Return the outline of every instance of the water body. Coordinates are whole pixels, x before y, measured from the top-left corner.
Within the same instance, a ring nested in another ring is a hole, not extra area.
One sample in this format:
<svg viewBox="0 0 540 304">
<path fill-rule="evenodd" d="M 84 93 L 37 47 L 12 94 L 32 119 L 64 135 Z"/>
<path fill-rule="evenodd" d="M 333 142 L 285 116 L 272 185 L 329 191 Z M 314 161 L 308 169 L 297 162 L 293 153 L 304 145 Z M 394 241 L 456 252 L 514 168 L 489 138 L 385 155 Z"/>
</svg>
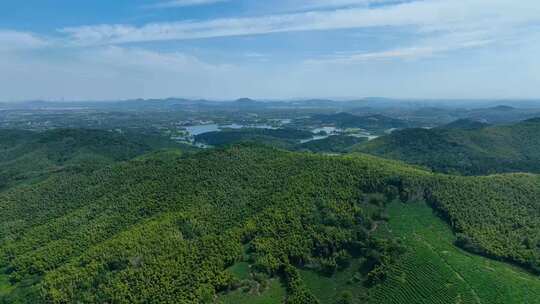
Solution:
<svg viewBox="0 0 540 304">
<path fill-rule="evenodd" d="M 301 143 L 304 143 L 317 140 L 321 140 L 329 137 L 335 135 L 342 135 L 355 137 L 362 138 L 367 138 L 369 141 L 377 138 L 380 136 L 375 136 L 368 132 L 364 130 L 359 131 L 355 131 L 355 133 L 350 133 L 345 130 L 339 128 L 328 126 L 324 126 L 326 127 L 321 127 L 312 129 L 311 132 L 316 135 L 311 138 L 301 140 Z M 323 132 L 327 135 L 317 135 Z"/>
<path fill-rule="evenodd" d="M 185 127 L 186 131 L 190 134 L 188 135 L 192 137 L 206 133 L 213 132 L 219 132 L 225 129 L 237 129 L 248 128 L 271 129 L 279 129 L 270 125 L 264 124 L 251 125 L 233 124 L 224 125 L 212 124 L 205 124 L 203 125 L 198 125 Z M 320 127 L 312 130 L 313 136 L 309 138 L 299 141 L 302 143 L 318 140 L 324 139 L 332 135 L 342 134 L 344 130 L 334 127 Z M 369 141 L 376 138 L 379 136 L 373 136 L 367 132 L 362 132 L 355 134 L 350 134 L 347 136 L 363 137 L 367 137 Z M 321 132 L 325 132 L 327 135 L 317 135 Z"/>
<path fill-rule="evenodd" d="M 184 127 L 191 136 L 194 136 L 210 132 L 220 131 L 218 124 L 208 124 L 206 125 L 199 125 Z"/>
<path fill-rule="evenodd" d="M 321 136 L 317 135 L 315 136 L 311 137 L 313 138 L 305 139 L 300 141 L 301 143 L 305 143 L 317 140 L 321 140 L 329 137 L 328 135 L 324 136 Z"/>
<path fill-rule="evenodd" d="M 195 136 L 211 132 L 218 132 L 224 129 L 237 129 L 248 128 L 271 129 L 278 129 L 269 125 L 264 124 L 252 125 L 230 124 L 226 125 L 210 124 L 206 124 L 202 125 L 189 126 L 185 127 L 186 131 L 188 132 L 190 136 Z"/>
<path fill-rule="evenodd" d="M 312 130 L 312 134 L 313 133 L 317 134 L 321 132 L 326 132 L 324 133 L 330 134 L 341 133 L 342 131 L 342 130 L 335 127 L 319 127 L 321 128 L 316 128 Z"/>
</svg>

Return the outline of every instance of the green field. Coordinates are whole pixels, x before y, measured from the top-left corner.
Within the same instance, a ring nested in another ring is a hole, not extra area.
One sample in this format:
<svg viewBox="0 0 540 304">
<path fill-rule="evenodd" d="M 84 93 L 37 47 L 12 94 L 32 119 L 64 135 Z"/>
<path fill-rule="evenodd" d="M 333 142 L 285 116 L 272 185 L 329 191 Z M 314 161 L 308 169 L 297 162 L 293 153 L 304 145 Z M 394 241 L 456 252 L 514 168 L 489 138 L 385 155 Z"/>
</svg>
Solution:
<svg viewBox="0 0 540 304">
<path fill-rule="evenodd" d="M 264 286 L 251 278 L 250 264 L 246 262 L 239 262 L 227 269 L 235 278 L 243 282 L 243 286 L 235 290 L 219 296 L 216 303 L 221 304 L 266 304 L 281 303 L 284 301 L 286 294 L 286 290 L 279 278 L 276 277 L 264 280 Z"/>
<path fill-rule="evenodd" d="M 284 301 L 286 293 L 285 287 L 282 285 L 279 279 L 270 279 L 268 282 L 268 286 L 262 291 L 254 292 L 256 291 L 247 290 L 247 291 L 240 289 L 231 292 L 219 298 L 217 301 L 218 304 L 274 304 L 281 303 Z"/>
<path fill-rule="evenodd" d="M 250 265 L 246 262 L 239 262 L 229 268 L 228 271 L 232 273 L 237 279 L 242 280 L 248 279 L 250 275 Z"/>
<path fill-rule="evenodd" d="M 306 285 L 322 304 L 334 304 L 344 292 L 350 293 L 354 299 L 363 299 L 367 294 L 367 289 L 361 285 L 362 283 L 354 280 L 355 275 L 358 275 L 358 270 L 361 266 L 360 260 L 355 260 L 350 267 L 337 273 L 330 277 L 321 275 L 316 272 L 306 270 L 302 270 L 301 273 L 303 280 Z"/>
<path fill-rule="evenodd" d="M 0 274 L 0 299 L 4 296 L 8 294 L 12 289 L 12 286 L 9 284 L 8 277 L 5 275 Z"/>
<path fill-rule="evenodd" d="M 375 303 L 474 303 L 505 304 L 540 303 L 540 278 L 536 277 L 505 263 L 495 261 L 465 252 L 453 245 L 455 238 L 448 226 L 432 213 L 432 209 L 422 203 L 408 204 L 394 203 L 389 206 L 390 219 L 388 230 L 400 237 L 409 250 L 396 265 L 386 281 L 371 291 Z"/>
</svg>

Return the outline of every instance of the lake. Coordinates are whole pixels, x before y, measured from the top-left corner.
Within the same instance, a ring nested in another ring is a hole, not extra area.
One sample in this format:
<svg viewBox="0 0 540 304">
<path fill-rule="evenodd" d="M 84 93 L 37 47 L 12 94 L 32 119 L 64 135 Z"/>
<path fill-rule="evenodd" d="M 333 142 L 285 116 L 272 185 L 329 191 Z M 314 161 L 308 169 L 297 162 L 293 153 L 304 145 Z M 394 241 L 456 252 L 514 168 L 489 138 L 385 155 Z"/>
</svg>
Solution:
<svg viewBox="0 0 540 304">
<path fill-rule="evenodd" d="M 210 132 L 218 132 L 224 129 L 237 129 L 248 128 L 271 129 L 278 129 L 266 124 L 248 125 L 234 124 L 223 125 L 213 124 L 205 124 L 201 125 L 189 126 L 185 127 L 186 131 L 191 135 L 189 136 L 195 136 Z"/>
</svg>

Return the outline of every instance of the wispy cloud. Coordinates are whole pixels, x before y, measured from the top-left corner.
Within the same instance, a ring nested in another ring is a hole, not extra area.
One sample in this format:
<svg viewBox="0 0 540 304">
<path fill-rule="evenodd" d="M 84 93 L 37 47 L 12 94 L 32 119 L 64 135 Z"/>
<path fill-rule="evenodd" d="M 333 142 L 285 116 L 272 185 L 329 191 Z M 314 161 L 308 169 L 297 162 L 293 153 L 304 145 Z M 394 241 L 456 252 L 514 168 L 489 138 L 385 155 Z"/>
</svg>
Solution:
<svg viewBox="0 0 540 304">
<path fill-rule="evenodd" d="M 377 7 L 401 4 L 409 2 L 420 1 L 418 0 L 274 0 L 270 1 L 259 1 L 247 2 L 246 7 L 248 11 L 264 12 L 268 13 L 282 13 L 301 12 L 317 10 L 331 10 L 347 8 L 362 8 Z"/>
<path fill-rule="evenodd" d="M 225 94 L 232 82 L 237 87 L 256 76 L 243 78 L 241 68 L 228 64 L 216 64 L 207 62 L 189 54 L 178 52 L 159 52 L 131 47 L 105 46 L 80 49 L 71 49 L 66 55 L 59 57 L 44 57 L 25 54 L 7 53 L 0 57 L 0 81 L 3 85 L 0 91 L 0 98 L 8 100 L 65 98 L 75 100 L 102 99 L 144 98 L 176 96 L 200 96 L 204 92 L 210 92 L 215 97 L 219 96 L 217 92 Z"/>
<path fill-rule="evenodd" d="M 436 56 L 447 52 L 472 48 L 475 48 L 491 44 L 494 41 L 488 40 L 480 40 L 478 41 L 469 41 L 459 45 L 437 46 L 421 46 L 401 48 L 376 52 L 344 54 L 338 54 L 324 58 L 306 60 L 305 64 L 349 64 L 362 63 L 367 61 L 382 60 L 407 59 L 417 59 Z"/>
<path fill-rule="evenodd" d="M 466 31 L 484 29 L 494 30 L 511 28 L 534 22 L 540 22 L 540 5 L 534 0 L 523 0 L 518 3 L 508 0 L 474 0 L 466 1 L 444 0 L 426 0 L 372 8 L 359 7 L 285 14 L 271 15 L 256 17 L 230 18 L 196 21 L 185 21 L 162 23 L 152 23 L 141 26 L 123 25 L 119 24 L 75 27 L 66 28 L 59 30 L 76 43 L 84 45 L 101 44 L 117 44 L 135 42 L 194 39 L 220 37 L 263 34 L 298 31 L 311 31 L 379 27 L 412 27 L 420 31 Z M 354 1 L 334 0 L 343 3 Z"/>
<path fill-rule="evenodd" d="M 515 97 L 530 98 L 539 96 L 538 73 L 540 62 L 536 58 L 540 50 L 539 37 L 521 47 L 517 56 L 515 48 L 504 48 L 495 53 L 491 52 L 473 55 L 464 64 L 429 65 L 394 62 L 390 64 L 381 58 L 411 58 L 439 51 L 431 49 L 396 49 L 392 52 L 374 52 L 359 60 L 374 60 L 374 64 L 361 65 L 351 64 L 325 64 L 309 66 L 302 64 L 276 64 L 246 65 L 242 62 L 235 64 L 216 64 L 189 54 L 178 52 L 159 52 L 131 46 L 111 46 L 68 49 L 68 54 L 51 58 L 23 53 L 6 53 L 0 57 L 0 81 L 3 85 L 0 91 L 0 99 L 9 100 L 66 98 L 70 100 L 144 98 L 179 96 L 221 99 L 232 99 L 245 96 L 273 98 L 343 96 L 374 96 L 440 98 L 510 98 Z M 345 57 L 355 54 L 339 54 Z"/>
<path fill-rule="evenodd" d="M 384 50 L 369 52 L 337 52 L 331 55 L 323 56 L 319 58 L 312 58 L 304 61 L 308 65 L 320 64 L 359 64 L 371 61 L 408 60 L 414 60 L 429 57 L 440 56 L 453 51 L 473 49 L 490 46 L 496 42 L 498 38 L 504 39 L 505 37 L 496 37 L 488 33 L 481 31 L 474 31 L 470 32 L 459 32 L 449 33 L 434 37 L 419 40 L 407 46 L 403 46 Z"/>
<path fill-rule="evenodd" d="M 23 99 L 63 97 L 77 99 L 95 99 L 178 96 L 197 96 L 211 98 L 232 98 L 243 96 L 283 98 L 293 96 L 334 96 L 342 94 L 364 96 L 391 95 L 395 97 L 466 97 L 537 96 L 540 92 L 538 87 L 540 6 L 537 0 L 387 0 L 276 0 L 259 4 L 263 9 L 251 11 L 253 17 L 235 17 L 148 23 L 142 25 L 106 24 L 64 28 L 47 36 L 35 33 L 0 30 L 0 83 L 4 84 L 0 93 L 2 99 Z M 232 46 L 223 39 L 201 43 L 203 50 L 188 43 L 154 44 L 149 42 L 182 40 L 305 31 L 330 31 L 339 29 L 362 29 L 338 33 L 351 39 L 332 44 L 327 35 L 305 34 L 306 46 L 300 41 L 289 51 L 290 36 L 241 38 Z M 154 3 L 181 6 L 206 4 L 208 0 L 175 1 L 155 0 Z M 411 59 L 434 58 L 419 64 L 410 64 Z M 289 4 L 272 10 L 264 8 L 277 3 Z M 182 52 L 170 51 L 180 44 Z M 45 52 L 31 51 L 41 48 L 47 48 Z"/>
<path fill-rule="evenodd" d="M 228 2 L 230 0 L 173 0 L 169 1 L 163 1 L 158 3 L 145 6 L 147 8 L 166 8 L 181 7 L 198 6 L 207 5 L 224 2 Z"/>
<path fill-rule="evenodd" d="M 295 9 L 299 10 L 304 9 L 322 9 L 329 8 L 352 7 L 367 7 L 371 5 L 384 4 L 397 4 L 407 2 L 411 2 L 415 0 L 301 0 L 299 1 L 284 1 L 289 5 L 284 5 L 291 9 Z"/>
<path fill-rule="evenodd" d="M 39 37 L 32 33 L 23 32 L 8 30 L 0 30 L 0 50 L 11 50 L 32 49 L 39 48 L 47 46 L 50 43 L 44 39 Z"/>
</svg>

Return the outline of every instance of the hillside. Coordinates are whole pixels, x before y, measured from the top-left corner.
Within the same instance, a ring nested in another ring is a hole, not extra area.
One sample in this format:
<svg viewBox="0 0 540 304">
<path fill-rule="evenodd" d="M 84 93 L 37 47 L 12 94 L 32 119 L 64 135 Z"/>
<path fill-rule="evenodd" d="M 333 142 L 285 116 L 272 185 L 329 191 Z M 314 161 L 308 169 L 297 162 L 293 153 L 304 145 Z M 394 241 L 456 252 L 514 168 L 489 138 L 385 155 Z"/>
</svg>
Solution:
<svg viewBox="0 0 540 304">
<path fill-rule="evenodd" d="M 439 127 L 439 128 L 450 129 L 481 129 L 489 126 L 489 124 L 484 122 L 479 121 L 470 119 L 459 119 L 450 123 Z"/>
<path fill-rule="evenodd" d="M 345 153 L 349 151 L 354 145 L 367 141 L 367 138 L 363 137 L 358 137 L 342 135 L 333 135 L 326 138 L 307 142 L 295 146 L 295 149 L 301 151 L 306 151 L 318 153 Z"/>
<path fill-rule="evenodd" d="M 467 111 L 466 118 L 474 120 L 482 120 L 486 121 L 490 123 L 515 123 L 523 120 L 530 119 L 540 116 L 540 112 L 536 104 L 534 109 L 528 108 L 517 108 L 512 106 L 504 105 L 499 105 L 494 107 L 474 109 Z"/>
<path fill-rule="evenodd" d="M 465 252 L 454 245 L 456 238 L 447 226 L 436 217 L 427 205 L 419 203 L 393 204 L 389 207 L 390 220 L 387 226 L 403 243 L 409 249 L 392 267 L 386 280 L 371 291 L 374 303 L 387 304 L 418 303 L 426 304 L 439 303 L 485 303 L 496 304 L 519 303 L 540 303 L 540 288 L 538 279 L 504 263 Z"/>
<path fill-rule="evenodd" d="M 155 149 L 176 146 L 176 144 L 158 136 L 131 134 L 124 134 L 99 130 L 71 129 L 60 129 L 41 132 L 34 132 L 18 130 L 2 130 L 0 132 L 0 190 L 20 182 L 28 182 L 45 178 L 51 173 L 65 170 L 78 171 L 90 171 L 118 161 L 124 161 Z"/>
<path fill-rule="evenodd" d="M 444 127 L 432 129 L 407 129 L 394 132 L 390 135 L 379 138 L 356 148 L 357 151 L 368 153 L 388 158 L 397 159 L 431 168 L 436 171 L 469 175 L 477 175 L 507 172 L 540 172 L 540 119 L 532 119 L 512 125 L 480 127 L 455 127 L 455 123 L 448 127 Z"/>
<path fill-rule="evenodd" d="M 68 181 L 58 176 L 41 183 L 31 191 L 19 188 L 4 194 L 0 217 L 11 220 L 2 223 L 0 256 L 15 290 L 12 295 L 33 289 L 23 287 L 38 280 L 33 296 L 55 303 L 70 302 L 81 299 L 85 302 L 110 301 L 144 302 L 153 299 L 157 301 L 199 302 L 219 291 L 224 291 L 237 285 L 225 269 L 237 262 L 246 261 L 263 276 L 283 276 L 288 285 L 288 299 L 312 297 L 298 277 L 296 265 L 308 264 L 322 272 L 331 273 L 353 256 L 365 256 L 368 249 L 380 258 L 369 263 L 373 269 L 380 263 L 391 261 L 397 246 L 389 239 L 385 242 L 375 241 L 368 232 L 382 208 L 367 202 L 366 195 L 380 191 L 392 193 L 378 168 L 365 168 L 363 161 L 350 168 L 356 161 L 337 162 L 330 158 L 317 158 L 263 148 L 238 146 L 223 150 L 206 152 L 171 162 L 149 159 L 134 161 Z M 359 170 L 366 170 L 365 174 L 357 174 Z"/>
<path fill-rule="evenodd" d="M 197 142 L 201 142 L 213 146 L 221 146 L 236 143 L 248 141 L 270 145 L 283 148 L 290 148 L 298 144 L 303 139 L 307 139 L 313 136 L 311 132 L 293 129 L 270 129 L 248 128 L 243 128 L 241 129 L 226 129 L 222 131 L 204 133 L 196 136 L 195 138 Z"/>
<path fill-rule="evenodd" d="M 157 152 L 86 174 L 70 174 L 61 172 L 33 185 L 22 185 L 0 193 L 0 218 L 7 219 L 0 223 L 0 299 L 7 303 L 47 303 L 98 302 L 121 303 L 146 302 L 191 303 L 338 303 L 380 303 L 380 287 L 389 290 L 387 285 L 408 265 L 417 265 L 408 271 L 431 273 L 423 264 L 442 262 L 427 260 L 430 256 L 411 256 L 423 243 L 397 241 L 411 235 L 403 229 L 417 230 L 413 227 L 385 228 L 399 223 L 393 207 L 398 197 L 404 202 L 427 200 L 460 233 L 457 243 L 468 250 L 515 262 L 534 270 L 540 262 L 538 245 L 540 226 L 537 201 L 540 179 L 531 175 L 506 175 L 482 178 L 445 176 L 427 172 L 399 163 L 365 155 L 334 157 L 290 152 L 254 145 L 243 144 L 184 156 L 168 152 Z M 532 295 L 540 293 L 540 279 L 499 262 L 494 268 L 512 279 L 502 282 L 482 268 L 477 271 L 485 288 L 503 288 L 500 292 L 506 297 L 529 288 Z M 471 303 L 478 297 L 487 304 L 491 296 L 479 294 L 480 285 L 476 297 L 462 298 L 462 291 L 447 294 L 443 299 Z M 435 286 L 410 285 L 409 295 L 435 292 Z M 445 228 L 445 223 L 432 215 L 413 211 L 416 215 Z M 463 255 L 453 244 L 448 231 L 445 246 Z M 448 273 L 433 273 L 444 281 Z M 334 286 L 332 293 L 324 292 L 324 286 Z M 414 258 L 417 264 L 404 264 Z M 521 303 L 519 296 L 514 303 Z"/>
<path fill-rule="evenodd" d="M 507 174 L 478 177 L 458 177 L 446 176 L 441 180 L 436 180 L 426 194 L 426 198 L 431 205 L 441 212 L 442 217 L 447 220 L 458 236 L 457 245 L 471 252 L 514 262 L 526 267 L 530 270 L 540 274 L 540 206 L 540 176 L 529 174 Z"/>
</svg>

